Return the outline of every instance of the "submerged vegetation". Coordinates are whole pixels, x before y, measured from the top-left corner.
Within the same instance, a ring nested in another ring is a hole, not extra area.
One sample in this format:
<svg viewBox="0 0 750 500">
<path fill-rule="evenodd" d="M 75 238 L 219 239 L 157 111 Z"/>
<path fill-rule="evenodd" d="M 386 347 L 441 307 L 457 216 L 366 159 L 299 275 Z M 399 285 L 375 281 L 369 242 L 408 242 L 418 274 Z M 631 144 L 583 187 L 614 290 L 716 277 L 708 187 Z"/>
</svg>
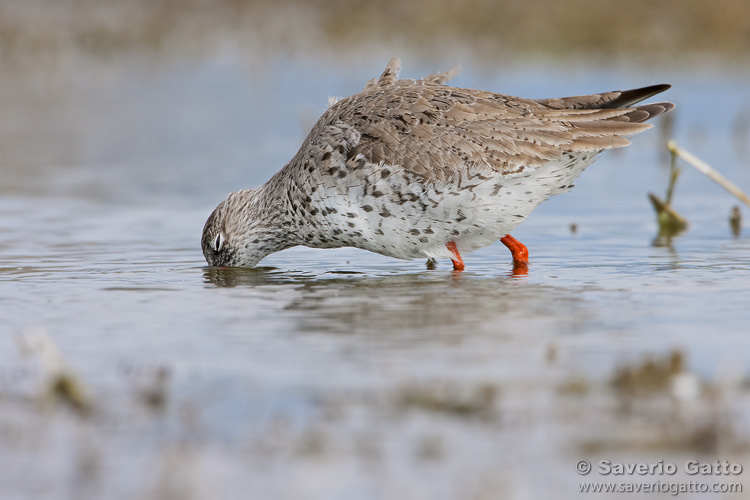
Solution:
<svg viewBox="0 0 750 500">
<path fill-rule="evenodd" d="M 667 142 L 667 148 L 670 154 L 670 173 L 666 196 L 664 201 L 653 193 L 649 193 L 649 198 L 657 215 L 659 230 L 657 241 L 658 245 L 687 230 L 689 224 L 686 218 L 679 214 L 672 206 L 672 202 L 677 181 L 682 171 L 677 164 L 678 157 L 705 175 L 748 206 L 750 206 L 750 199 L 744 192 L 705 162 L 678 145 L 673 139 Z M 732 234 L 737 238 L 741 232 L 741 213 L 739 207 L 735 206 L 732 210 L 729 221 Z"/>
</svg>

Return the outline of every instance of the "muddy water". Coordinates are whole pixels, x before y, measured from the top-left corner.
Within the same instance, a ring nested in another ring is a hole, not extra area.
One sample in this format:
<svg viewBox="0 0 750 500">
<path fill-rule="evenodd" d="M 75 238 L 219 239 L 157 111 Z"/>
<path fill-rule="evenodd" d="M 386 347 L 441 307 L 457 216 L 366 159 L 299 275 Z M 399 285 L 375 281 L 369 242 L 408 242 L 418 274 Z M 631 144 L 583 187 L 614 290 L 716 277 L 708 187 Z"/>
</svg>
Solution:
<svg viewBox="0 0 750 500">
<path fill-rule="evenodd" d="M 465 257 L 467 271 L 456 275 L 444 261 L 436 270 L 351 249 L 320 251 L 296 248 L 269 257 L 254 271 L 205 268 L 198 243 L 204 219 L 228 191 L 260 184 L 290 159 L 330 95 L 349 96 L 379 71 L 387 58 L 373 57 L 354 66 L 343 64 L 319 72 L 320 64 L 277 59 L 258 74 L 234 59 L 160 64 L 74 60 L 61 69 L 18 69 L 0 82 L 0 283 L 0 491 L 4 498 L 566 498 L 578 497 L 577 460 L 647 461 L 728 460 L 748 465 L 748 354 L 750 350 L 750 238 L 731 236 L 727 219 L 735 200 L 687 167 L 675 193 L 676 208 L 692 222 L 689 231 L 667 243 L 659 241 L 646 192 L 664 193 L 667 174 L 658 129 L 637 137 L 630 149 L 602 156 L 570 193 L 549 201 L 513 234 L 530 248 L 532 263 L 527 276 L 513 276 L 506 248 L 498 244 Z M 566 95 L 669 81 L 676 86 L 667 97 L 678 103 L 674 137 L 748 190 L 747 133 L 736 125 L 750 108 L 744 77 L 717 78 L 701 73 L 620 70 L 534 65 L 504 69 L 467 67 L 455 84 L 535 97 Z M 40 335 L 57 348 L 84 395 L 83 411 L 45 391 L 58 371 L 22 345 Z M 405 58 L 405 77 L 452 66 L 456 61 L 419 62 Z M 686 479 L 682 473 L 636 481 Z"/>
</svg>

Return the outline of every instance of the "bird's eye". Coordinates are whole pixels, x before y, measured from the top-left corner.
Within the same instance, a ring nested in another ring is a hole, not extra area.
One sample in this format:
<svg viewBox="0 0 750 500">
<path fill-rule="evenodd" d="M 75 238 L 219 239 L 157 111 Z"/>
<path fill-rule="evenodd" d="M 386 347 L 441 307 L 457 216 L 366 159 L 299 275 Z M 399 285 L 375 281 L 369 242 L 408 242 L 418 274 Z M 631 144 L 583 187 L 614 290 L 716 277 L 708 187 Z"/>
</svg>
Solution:
<svg viewBox="0 0 750 500">
<path fill-rule="evenodd" d="M 218 233 L 214 241 L 214 250 L 216 253 L 220 252 L 223 246 L 224 242 L 224 235 L 222 233 Z"/>
</svg>

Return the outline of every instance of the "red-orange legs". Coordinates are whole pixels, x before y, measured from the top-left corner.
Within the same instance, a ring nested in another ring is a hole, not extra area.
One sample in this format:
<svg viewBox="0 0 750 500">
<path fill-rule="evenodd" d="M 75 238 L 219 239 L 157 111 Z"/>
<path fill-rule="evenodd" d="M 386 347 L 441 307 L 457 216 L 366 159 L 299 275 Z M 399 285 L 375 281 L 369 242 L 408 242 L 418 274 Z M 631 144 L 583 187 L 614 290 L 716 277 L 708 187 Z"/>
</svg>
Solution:
<svg viewBox="0 0 750 500">
<path fill-rule="evenodd" d="M 455 242 L 451 241 L 446 244 L 446 246 L 449 251 L 453 256 L 451 260 L 453 264 L 455 271 L 462 271 L 466 268 L 459 253 L 456 246 Z"/>
<path fill-rule="evenodd" d="M 499 240 L 511 251 L 514 266 L 513 275 L 522 275 L 527 273 L 528 269 L 528 250 L 526 246 L 509 234 L 508 234 Z"/>
</svg>

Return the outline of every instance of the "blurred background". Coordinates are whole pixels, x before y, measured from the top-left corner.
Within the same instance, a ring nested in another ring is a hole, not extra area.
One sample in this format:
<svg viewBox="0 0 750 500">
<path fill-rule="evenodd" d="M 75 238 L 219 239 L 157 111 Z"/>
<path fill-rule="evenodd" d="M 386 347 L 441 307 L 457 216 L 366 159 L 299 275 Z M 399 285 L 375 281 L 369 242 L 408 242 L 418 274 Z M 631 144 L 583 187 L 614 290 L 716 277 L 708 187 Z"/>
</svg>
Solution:
<svg viewBox="0 0 750 500">
<path fill-rule="evenodd" d="M 634 1 L 624 4 L 616 0 L 554 2 L 546 0 L 442 2 L 355 1 L 135 0 L 109 1 L 83 0 L 1 0 L 0 5 L 0 64 L 1 144 L 6 176 L 0 190 L 17 189 L 16 175 L 26 179 L 45 167 L 66 174 L 54 180 L 55 189 L 85 190 L 90 195 L 119 196 L 97 182 L 102 175 L 117 176 L 123 165 L 140 170 L 127 178 L 162 190 L 195 189 L 196 178 L 212 167 L 214 196 L 235 188 L 233 173 L 240 168 L 254 185 L 265 179 L 265 161 L 270 171 L 286 162 L 325 106 L 327 95 L 350 96 L 380 72 L 392 55 L 402 56 L 406 78 L 461 64 L 465 71 L 454 84 L 531 97 L 588 93 L 691 76 L 670 98 L 677 99 L 688 85 L 705 91 L 710 83 L 725 84 L 745 80 L 750 42 L 750 10 L 744 0 L 698 1 Z M 745 99 L 722 111 L 733 137 L 741 136 L 745 142 L 750 116 Z M 695 139 L 716 124 L 682 123 Z M 181 175 L 176 180 L 169 169 L 156 168 L 165 163 L 182 162 Z M 708 96 L 700 113 L 713 113 Z"/>
<path fill-rule="evenodd" d="M 261 143 L 274 148 L 285 139 L 297 145 L 322 110 L 327 95 L 347 96 L 362 87 L 362 81 L 376 75 L 393 54 L 403 57 L 406 77 L 461 64 L 470 74 L 456 84 L 490 84 L 492 90 L 532 97 L 546 97 L 542 92 L 585 93 L 644 83 L 687 69 L 698 78 L 733 78 L 746 69 L 750 42 L 750 14 L 744 0 L 723 0 L 709 4 L 700 0 L 628 2 L 626 6 L 616 0 L 556 2 L 546 1 L 392 2 L 137 0 L 110 2 L 79 0 L 3 0 L 0 4 L 0 53 L 3 153 L 10 164 L 27 159 L 35 164 L 74 165 L 127 163 L 130 156 L 140 164 L 164 160 L 196 162 L 199 170 L 210 164 L 225 166 L 216 175 L 252 160 L 251 138 L 270 133 Z M 738 103 L 728 120 L 743 134 L 750 121 L 746 104 Z M 200 140 L 207 130 L 222 129 L 222 141 Z M 280 100 L 296 112 L 295 123 L 287 121 Z M 142 174 L 159 183 L 159 172 L 150 169 Z M 545 84 L 551 79 L 564 81 L 553 87 Z M 24 120 L 33 120 L 34 127 L 24 127 Z"/>
<path fill-rule="evenodd" d="M 310 0 L 0 0 L 0 499 L 422 498 L 427 499 L 580 498 L 576 461 L 730 460 L 750 467 L 749 291 L 750 247 L 746 221 L 730 232 L 728 216 L 738 201 L 684 163 L 672 205 L 691 222 L 688 231 L 675 238 L 660 238 L 647 191 L 663 196 L 670 175 L 665 143 L 671 137 L 746 190 L 750 190 L 750 3 L 746 0 L 590 0 L 340 1 Z M 454 85 L 534 98 L 569 96 L 671 82 L 673 88 L 660 97 L 678 106 L 625 149 L 609 152 L 584 173 L 571 193 L 547 201 L 514 234 L 532 250 L 529 276 L 511 278 L 507 250 L 498 244 L 466 257 L 467 271 L 456 277 L 446 262 L 427 273 L 422 262 L 404 262 L 350 249 L 323 251 L 292 249 L 267 258 L 259 270 L 206 269 L 198 242 L 205 219 L 228 192 L 261 184 L 291 159 L 331 96 L 344 97 L 360 91 L 396 55 L 403 59 L 402 77 L 414 79 L 461 64 Z M 745 495 L 680 495 L 687 498 L 749 498 Z"/>
<path fill-rule="evenodd" d="M 91 0 L 71 0 L 63 2 L 5 0 L 2 5 L 2 30 L 3 54 L 6 59 L 31 64 L 31 57 L 45 58 L 47 63 L 75 54 L 108 59 L 127 56 L 149 57 L 153 61 L 179 57 L 203 61 L 227 53 L 253 60 L 269 57 L 360 59 L 379 52 L 408 51 L 409 55 L 442 59 L 445 52 L 467 56 L 490 65 L 538 57 L 546 59 L 572 56 L 634 61 L 655 64 L 684 64 L 698 57 L 745 58 L 750 28 L 746 4 L 740 0 L 720 0 L 710 5 L 698 0 L 686 0 L 677 5 L 667 1 L 636 0 L 625 5 L 614 0 L 553 2 L 543 0 L 494 2 L 471 0 L 460 5 L 453 2 L 429 1 L 399 2 L 387 0 L 376 3 L 359 1 L 165 0 L 126 0 L 119 2 L 98 2 Z"/>
</svg>

